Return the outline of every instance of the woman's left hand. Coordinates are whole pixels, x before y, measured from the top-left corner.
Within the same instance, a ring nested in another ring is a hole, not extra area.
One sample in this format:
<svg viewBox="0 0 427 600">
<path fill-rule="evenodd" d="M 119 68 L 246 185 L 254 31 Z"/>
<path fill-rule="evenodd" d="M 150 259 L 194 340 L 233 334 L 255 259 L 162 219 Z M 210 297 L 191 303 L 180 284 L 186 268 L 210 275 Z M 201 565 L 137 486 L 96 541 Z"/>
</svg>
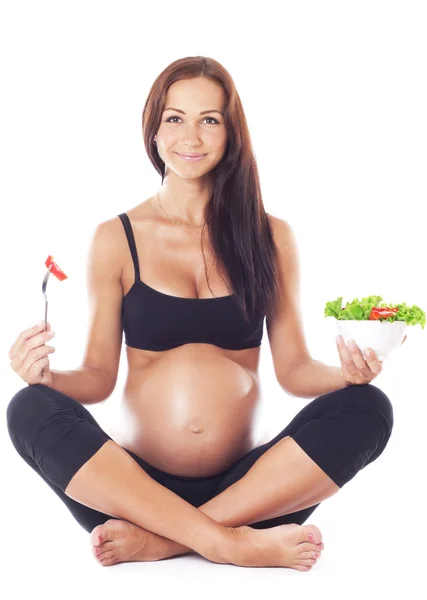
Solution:
<svg viewBox="0 0 427 600">
<path fill-rule="evenodd" d="M 382 370 L 382 361 L 379 360 L 375 352 L 370 349 L 366 349 L 363 354 L 357 345 L 352 346 L 350 340 L 348 347 L 341 336 L 337 336 L 337 345 L 341 363 L 341 373 L 346 385 L 358 385 L 370 383 Z M 402 344 L 407 339 L 405 334 Z"/>
</svg>

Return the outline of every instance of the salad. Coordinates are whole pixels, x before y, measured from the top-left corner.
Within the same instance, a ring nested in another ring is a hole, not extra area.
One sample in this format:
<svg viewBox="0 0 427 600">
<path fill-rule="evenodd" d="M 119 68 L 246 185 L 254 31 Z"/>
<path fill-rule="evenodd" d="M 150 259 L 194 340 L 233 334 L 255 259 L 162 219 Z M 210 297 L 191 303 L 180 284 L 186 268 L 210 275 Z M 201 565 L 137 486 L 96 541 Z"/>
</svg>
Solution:
<svg viewBox="0 0 427 600">
<path fill-rule="evenodd" d="M 343 298 L 341 296 L 336 300 L 326 303 L 324 314 L 325 317 L 334 317 L 339 320 L 377 320 L 390 322 L 401 321 L 405 321 L 407 325 L 413 325 L 420 324 L 423 330 L 426 323 L 426 314 L 422 309 L 415 305 L 410 307 L 403 303 L 394 305 L 383 302 L 382 296 L 363 297 L 360 301 L 356 298 L 352 302 L 348 302 L 343 308 L 342 303 Z"/>
</svg>

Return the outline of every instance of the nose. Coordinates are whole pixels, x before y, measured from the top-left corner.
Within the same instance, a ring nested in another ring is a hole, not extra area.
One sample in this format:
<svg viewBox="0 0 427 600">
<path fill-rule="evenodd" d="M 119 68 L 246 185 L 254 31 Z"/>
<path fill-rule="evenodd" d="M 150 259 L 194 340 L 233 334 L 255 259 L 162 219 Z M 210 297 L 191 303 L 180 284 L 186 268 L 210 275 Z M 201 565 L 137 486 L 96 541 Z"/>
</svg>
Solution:
<svg viewBox="0 0 427 600">
<path fill-rule="evenodd" d="M 185 125 L 183 129 L 183 133 L 182 142 L 191 147 L 200 144 L 200 135 L 197 126 Z"/>
</svg>

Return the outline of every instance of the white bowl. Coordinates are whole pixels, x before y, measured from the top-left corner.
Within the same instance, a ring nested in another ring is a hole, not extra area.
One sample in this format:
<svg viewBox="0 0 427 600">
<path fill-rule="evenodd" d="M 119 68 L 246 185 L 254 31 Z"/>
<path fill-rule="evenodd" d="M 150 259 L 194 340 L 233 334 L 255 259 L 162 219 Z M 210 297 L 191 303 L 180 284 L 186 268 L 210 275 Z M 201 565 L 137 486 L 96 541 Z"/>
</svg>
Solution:
<svg viewBox="0 0 427 600">
<path fill-rule="evenodd" d="M 368 347 L 372 349 L 380 360 L 388 360 L 388 355 L 401 344 L 405 336 L 406 322 L 402 321 L 389 322 L 376 320 L 341 320 L 335 319 L 338 330 L 347 345 L 350 339 L 354 339 L 359 348 L 363 352 Z"/>
</svg>

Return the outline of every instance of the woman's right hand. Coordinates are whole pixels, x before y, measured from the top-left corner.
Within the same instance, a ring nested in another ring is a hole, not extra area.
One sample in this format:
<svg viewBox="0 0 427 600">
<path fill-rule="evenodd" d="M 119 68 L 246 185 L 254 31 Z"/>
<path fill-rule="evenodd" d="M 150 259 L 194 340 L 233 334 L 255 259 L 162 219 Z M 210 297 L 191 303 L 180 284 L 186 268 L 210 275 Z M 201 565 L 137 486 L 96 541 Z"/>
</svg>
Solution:
<svg viewBox="0 0 427 600">
<path fill-rule="evenodd" d="M 44 320 L 43 323 L 22 332 L 18 337 L 12 346 L 9 352 L 9 357 L 11 360 L 10 366 L 22 379 L 30 385 L 39 384 L 43 384 L 48 386 L 52 384 L 52 375 L 49 366 L 49 361 L 48 354 L 54 352 L 55 348 L 51 346 L 47 346 L 46 342 L 54 337 L 55 333 L 50 337 L 51 326 L 48 322 L 46 325 L 46 331 L 44 331 Z"/>
</svg>

